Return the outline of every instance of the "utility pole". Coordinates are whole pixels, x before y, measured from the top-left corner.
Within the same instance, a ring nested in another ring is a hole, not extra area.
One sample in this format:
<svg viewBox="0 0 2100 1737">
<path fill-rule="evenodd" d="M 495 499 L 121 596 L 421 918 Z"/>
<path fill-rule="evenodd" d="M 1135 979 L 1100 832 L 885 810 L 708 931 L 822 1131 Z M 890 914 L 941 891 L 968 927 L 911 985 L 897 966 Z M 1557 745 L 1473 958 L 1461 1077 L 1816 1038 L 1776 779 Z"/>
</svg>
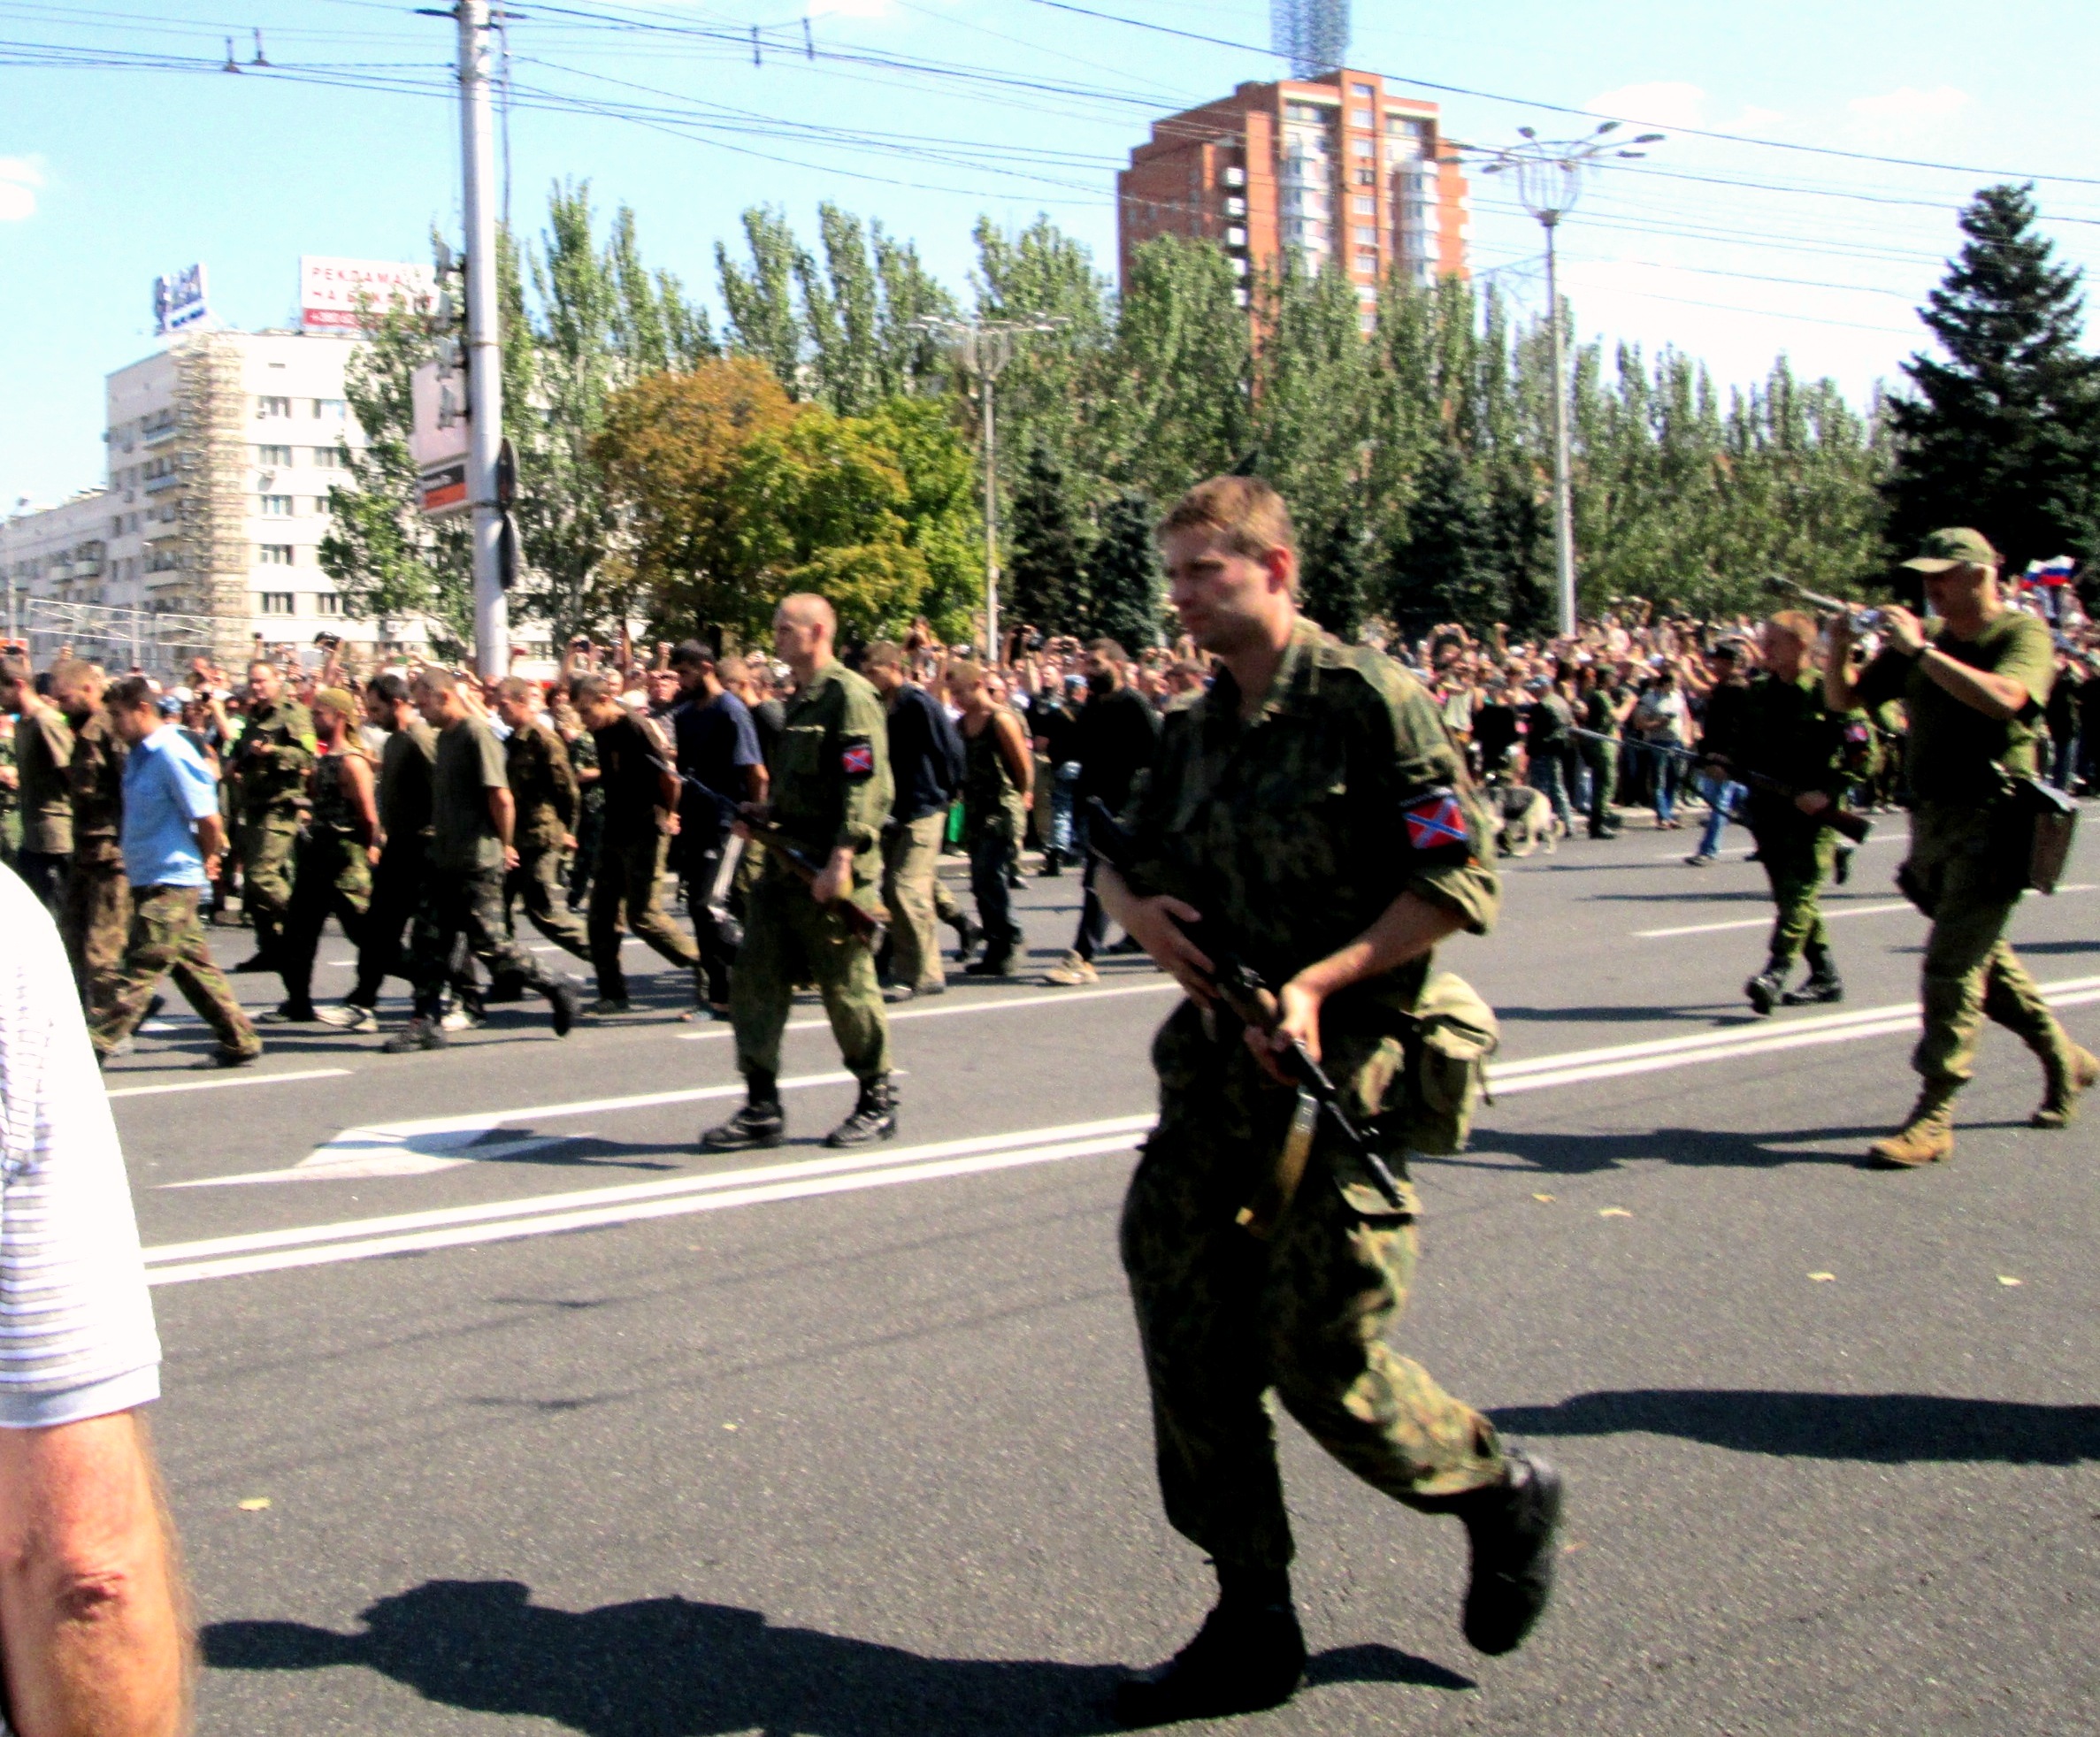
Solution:
<svg viewBox="0 0 2100 1737">
<path fill-rule="evenodd" d="M 502 509 L 498 501 L 497 463 L 502 439 L 502 367 L 495 224 L 495 189 L 490 87 L 491 38 L 488 0 L 456 0 L 465 241 L 465 285 L 470 432 L 467 485 L 471 508 L 472 588 L 476 664 L 482 677 L 501 678 L 509 673 L 507 600 L 502 582 Z"/>
<path fill-rule="evenodd" d="M 1530 126 L 1518 128 L 1522 143 L 1493 150 L 1480 172 L 1484 175 L 1514 170 L 1521 202 L 1544 230 L 1550 390 L 1552 401 L 1552 433 L 1553 447 L 1552 518 L 1554 532 L 1557 604 L 1560 635 L 1572 639 L 1578 630 L 1575 542 L 1572 518 L 1567 394 L 1565 382 L 1564 321 L 1558 295 L 1556 237 L 1560 220 L 1577 202 L 1584 172 L 1606 156 L 1632 159 L 1645 157 L 1638 149 L 1617 149 L 1608 138 L 1620 123 L 1606 120 L 1584 140 L 1543 142 Z M 1633 147 L 1661 142 L 1665 135 L 1651 132 L 1631 140 Z"/>
<path fill-rule="evenodd" d="M 1064 322 L 1059 317 L 1008 320 L 976 319 L 967 321 L 930 316 L 912 323 L 914 328 L 946 340 L 964 373 L 976 375 L 979 384 L 982 449 L 985 465 L 986 662 L 996 665 L 1000 651 L 998 528 L 996 460 L 995 381 L 1013 358 L 1014 340 L 1022 334 L 1054 331 Z"/>
</svg>

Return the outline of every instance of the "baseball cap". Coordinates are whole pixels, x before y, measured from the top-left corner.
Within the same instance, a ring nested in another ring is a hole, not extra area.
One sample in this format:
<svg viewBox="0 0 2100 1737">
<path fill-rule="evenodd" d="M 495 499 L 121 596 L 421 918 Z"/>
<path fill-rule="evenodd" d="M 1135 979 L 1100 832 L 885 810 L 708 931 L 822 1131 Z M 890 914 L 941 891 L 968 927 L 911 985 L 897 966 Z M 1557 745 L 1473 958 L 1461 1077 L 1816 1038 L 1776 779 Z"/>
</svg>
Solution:
<svg viewBox="0 0 2100 1737">
<path fill-rule="evenodd" d="M 1900 563 L 1905 568 L 1924 573 L 1939 573 L 1960 565 L 2001 566 L 2001 557 L 1980 532 L 1964 526 L 1934 531 L 1924 537 L 1920 555 Z"/>
</svg>

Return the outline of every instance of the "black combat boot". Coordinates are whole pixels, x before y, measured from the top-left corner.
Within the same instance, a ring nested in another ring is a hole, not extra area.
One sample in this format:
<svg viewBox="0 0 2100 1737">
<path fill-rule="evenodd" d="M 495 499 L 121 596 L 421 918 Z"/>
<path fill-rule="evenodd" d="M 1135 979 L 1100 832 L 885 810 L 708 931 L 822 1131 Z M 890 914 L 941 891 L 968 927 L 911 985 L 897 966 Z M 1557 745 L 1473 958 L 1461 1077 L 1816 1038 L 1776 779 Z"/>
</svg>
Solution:
<svg viewBox="0 0 2100 1737">
<path fill-rule="evenodd" d="M 1014 962 L 1011 944 L 1004 945 L 990 945 L 984 957 L 966 967 L 965 974 L 968 977 L 1010 979 L 1018 974 Z"/>
<path fill-rule="evenodd" d="M 850 1148 L 892 1139 L 896 1133 L 898 1097 L 891 1075 L 882 1074 L 862 1082 L 854 1112 L 825 1136 L 824 1145 L 831 1148 Z"/>
<path fill-rule="evenodd" d="M 1837 1004 L 1843 1000 L 1843 985 L 1828 951 L 1811 951 L 1805 955 L 1811 974 L 1798 987 L 1785 991 L 1782 998 L 1782 1004 L 1790 1006 Z"/>
<path fill-rule="evenodd" d="M 553 1032 L 558 1037 L 565 1037 L 573 1027 L 579 1008 L 579 999 L 573 983 L 563 977 L 551 977 L 540 986 L 540 992 L 548 1002 Z"/>
<path fill-rule="evenodd" d="M 1833 868 L 1833 877 L 1835 884 L 1842 887 L 1848 884 L 1851 877 L 1854 851 L 1854 847 L 1849 845 L 1840 845 L 1836 851 Z"/>
<path fill-rule="evenodd" d="M 957 937 L 957 945 L 954 955 L 958 962 L 967 963 L 984 937 L 984 930 L 968 913 L 959 911 L 953 922 Z"/>
<path fill-rule="evenodd" d="M 1761 1016 L 1769 1015 L 1783 998 L 1788 967 L 1780 961 L 1770 961 L 1762 972 L 1750 979 L 1744 986 L 1744 992 L 1756 1014 Z"/>
<path fill-rule="evenodd" d="M 747 1104 L 732 1120 L 703 1133 L 699 1146 L 706 1152 L 729 1152 L 776 1147 L 781 1144 L 785 1132 L 785 1118 L 778 1095 L 777 1075 L 754 1069 L 747 1074 Z"/>
<path fill-rule="evenodd" d="M 1461 1626 L 1469 1643 L 1483 1653 L 1500 1656 L 1516 1649 L 1535 1625 L 1551 1596 L 1557 1552 L 1555 1539 L 1562 1502 L 1562 1481 L 1558 1472 L 1541 1458 L 1513 1448 L 1505 1453 L 1509 1473 L 1503 1482 L 1460 1498 L 1452 1504 L 1467 1527 L 1471 1549 L 1471 1569 Z"/>
<path fill-rule="evenodd" d="M 1307 1652 L 1291 1594 L 1287 1571 L 1234 1571 L 1219 1565 L 1220 1599 L 1195 1636 L 1170 1659 L 1149 1669 L 1130 1671 L 1116 1685 L 1113 1711 L 1127 1727 L 1152 1726 L 1200 1718 L 1219 1718 L 1273 1708 L 1291 1698 L 1302 1679 Z"/>
</svg>

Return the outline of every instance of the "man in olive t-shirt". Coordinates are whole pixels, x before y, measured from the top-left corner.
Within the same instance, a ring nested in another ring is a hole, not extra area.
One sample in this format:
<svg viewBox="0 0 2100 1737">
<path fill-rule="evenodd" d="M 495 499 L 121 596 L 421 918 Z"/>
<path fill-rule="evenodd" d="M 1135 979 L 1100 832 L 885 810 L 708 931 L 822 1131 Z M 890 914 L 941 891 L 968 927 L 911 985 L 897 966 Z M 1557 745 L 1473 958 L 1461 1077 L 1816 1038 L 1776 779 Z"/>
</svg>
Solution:
<svg viewBox="0 0 2100 1737">
<path fill-rule="evenodd" d="M 1930 621 L 1897 607 L 1885 612 L 1890 643 L 1853 682 L 1848 670 L 1851 621 L 1838 617 L 1825 678 L 1827 703 L 1837 711 L 1901 700 L 1910 720 L 1905 776 L 1913 798 L 1911 849 L 1897 882 L 1932 923 L 1922 967 L 1923 1034 L 1913 1055 L 1921 1095 L 1902 1129 L 1870 1147 L 1869 1159 L 1882 1166 L 1908 1167 L 1944 1159 L 1953 1151 L 1953 1098 L 1972 1075 L 1975 1041 L 1986 1015 L 2015 1032 L 2043 1064 L 2047 1090 L 2031 1125 L 2061 1129 L 2073 1118 L 2079 1096 L 2100 1079 L 2100 1061 L 2070 1040 L 2003 934 L 2027 881 L 2026 830 L 2008 800 L 2012 778 L 2035 776 L 2044 708 L 2055 672 L 2052 636 L 2043 621 L 2010 608 L 1998 590 L 1999 555 L 1978 532 L 1964 528 L 1932 532 L 1920 555 L 1904 564 L 1922 575 Z"/>
<path fill-rule="evenodd" d="M 504 932 L 502 891 L 505 874 L 518 860 L 510 837 L 515 814 L 502 748 L 484 717 L 471 710 L 451 672 L 433 666 L 418 674 L 414 687 L 416 705 L 438 735 L 433 769 L 429 904 L 418 918 L 414 946 L 415 1014 L 409 1026 L 382 1045 L 391 1054 L 445 1046 L 441 1018 L 448 964 L 456 937 L 464 935 L 471 950 L 495 978 L 508 977 L 547 997 L 556 1037 L 567 1034 L 575 1016 L 576 999 L 571 985 L 548 973 Z"/>
<path fill-rule="evenodd" d="M 0 659 L 0 708 L 18 715 L 14 743 L 22 832 L 16 863 L 18 872 L 42 904 L 57 917 L 73 847 L 72 806 L 68 769 L 73 746 L 73 734 L 60 708 L 36 691 L 29 660 L 16 654 Z"/>
</svg>

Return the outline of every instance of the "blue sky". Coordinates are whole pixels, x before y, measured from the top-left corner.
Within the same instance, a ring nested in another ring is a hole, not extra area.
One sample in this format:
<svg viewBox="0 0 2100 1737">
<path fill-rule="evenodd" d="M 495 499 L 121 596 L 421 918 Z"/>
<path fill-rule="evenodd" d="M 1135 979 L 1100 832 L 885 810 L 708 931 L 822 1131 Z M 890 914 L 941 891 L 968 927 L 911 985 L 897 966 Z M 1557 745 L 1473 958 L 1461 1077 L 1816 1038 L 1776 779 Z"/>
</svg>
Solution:
<svg viewBox="0 0 2100 1737">
<path fill-rule="evenodd" d="M 1483 94 L 1439 95 L 1451 136 L 1493 142 L 1528 123 L 1557 138 L 1592 124 L 1548 105 L 1650 122 L 1671 135 L 1650 157 L 1594 183 L 1562 232 L 1567 287 L 1583 333 L 1701 355 L 1726 383 L 1760 376 L 1778 351 L 1861 396 L 1921 340 L 1912 311 L 1956 240 L 1954 207 L 1993 171 L 2091 179 L 2043 180 L 2038 194 L 2066 258 L 2100 263 L 2100 166 L 2088 76 L 2100 34 L 2087 0 L 2032 0 L 1982 26 L 1974 4 L 1771 0 L 1757 7 L 1652 0 L 1407 10 L 1357 0 L 1352 64 Z M 962 283 L 978 214 L 1016 226 L 1045 210 L 1114 262 L 1113 169 L 1153 117 L 1280 72 L 1269 55 L 1267 0 L 1077 0 L 1093 11 L 1252 45 L 1216 47 L 1027 0 L 522 0 L 513 33 L 512 201 L 520 228 L 535 225 L 553 179 L 588 178 L 600 202 L 633 205 L 645 255 L 713 299 L 713 245 L 751 203 L 782 203 L 807 234 L 828 197 L 916 238 L 936 271 Z M 0 0 L 0 511 L 22 496 L 44 502 L 99 479 L 102 376 L 149 351 L 152 276 L 202 259 L 221 317 L 243 326 L 288 319 L 300 253 L 420 259 L 433 223 L 457 229 L 457 110 L 442 93 L 453 27 L 386 0 Z M 1475 181 L 1475 261 L 1528 306 L 1542 302 L 1538 233 L 1496 181 Z M 257 28 L 267 59 L 288 75 L 19 64 L 52 44 L 74 56 L 167 56 L 213 65 L 253 57 Z M 582 111 L 606 103 L 654 109 L 656 125 Z M 861 135 L 784 135 L 775 120 Z"/>
</svg>

